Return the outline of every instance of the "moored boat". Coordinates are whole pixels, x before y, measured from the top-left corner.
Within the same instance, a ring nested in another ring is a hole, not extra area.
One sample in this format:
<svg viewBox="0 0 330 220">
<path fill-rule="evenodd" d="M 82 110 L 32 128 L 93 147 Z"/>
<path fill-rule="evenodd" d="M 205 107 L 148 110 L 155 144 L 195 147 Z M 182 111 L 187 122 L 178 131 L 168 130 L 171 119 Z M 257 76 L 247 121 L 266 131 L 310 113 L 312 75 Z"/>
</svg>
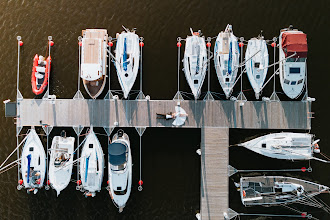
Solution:
<svg viewBox="0 0 330 220">
<path fill-rule="evenodd" d="M 53 139 L 50 151 L 49 175 L 49 179 L 51 187 L 56 190 L 58 196 L 62 190 L 66 188 L 70 182 L 72 173 L 73 163 L 73 157 L 74 145 L 75 137 L 66 137 L 65 131 L 62 131 L 61 136 L 55 136 Z"/>
<path fill-rule="evenodd" d="M 140 60 L 139 62 L 140 57 L 139 36 L 135 32 L 134 28 L 132 32 L 123 26 L 124 30 L 121 34 L 117 33 L 117 40 L 115 54 L 115 64 L 117 72 L 118 79 L 122 89 L 125 98 L 127 98 L 130 91 L 136 79 L 138 72 L 139 66 Z"/>
<path fill-rule="evenodd" d="M 219 82 L 225 94 L 227 99 L 229 98 L 231 94 L 236 80 L 239 64 L 239 54 L 240 56 L 239 48 L 236 36 L 233 33 L 232 26 L 228 24 L 225 31 L 221 31 L 218 35 L 215 43 L 214 52 L 214 61 L 215 67 Z"/>
<path fill-rule="evenodd" d="M 81 65 L 81 73 L 80 77 L 83 79 L 83 83 L 86 90 L 89 95 L 94 99 L 95 99 L 101 94 L 104 89 L 106 82 L 107 50 L 108 37 L 107 30 L 101 29 L 87 29 L 82 31 L 83 38 L 82 39 Z"/>
<path fill-rule="evenodd" d="M 314 140 L 314 135 L 306 133 L 299 133 L 284 132 L 280 133 L 274 133 L 262 136 L 240 144 L 237 146 L 242 146 L 248 149 L 265 156 L 278 159 L 295 160 L 303 160 L 318 159 L 313 157 L 313 153 L 320 153 L 320 149 L 318 144 L 319 140 Z"/>
<path fill-rule="evenodd" d="M 289 98 L 294 99 L 298 98 L 303 91 L 305 84 L 307 69 L 307 54 L 308 50 L 307 41 L 307 35 L 297 29 L 293 29 L 291 25 L 290 28 L 282 29 L 279 37 L 279 55 L 280 59 L 279 66 L 280 80 L 281 86 L 284 92 Z"/>
<path fill-rule="evenodd" d="M 192 36 L 187 36 L 185 49 L 183 62 L 185 75 L 187 81 L 196 100 L 199 98 L 201 90 L 204 80 L 206 73 L 207 65 L 208 59 L 207 61 L 206 45 L 204 36 L 200 36 L 202 35 L 201 31 L 194 32 L 190 28 Z"/>
<path fill-rule="evenodd" d="M 87 197 L 89 196 L 93 197 L 101 190 L 101 186 L 103 178 L 104 170 L 104 156 L 102 148 L 100 143 L 92 128 L 91 128 L 89 133 L 86 137 L 86 139 L 82 149 L 81 155 L 79 163 L 80 163 L 80 170 L 81 186 L 85 196 Z"/>
<path fill-rule="evenodd" d="M 50 70 L 51 68 L 51 58 L 49 55 L 46 60 L 43 56 L 36 54 L 33 60 L 33 64 L 32 71 L 31 80 L 32 90 L 34 94 L 38 95 L 42 94 L 45 90 L 48 84 Z"/>
<path fill-rule="evenodd" d="M 38 191 L 38 189 L 42 188 L 44 182 L 46 170 L 46 157 L 44 149 L 40 139 L 37 134 L 34 128 L 31 128 L 30 132 L 29 132 L 21 154 L 21 171 L 23 179 L 23 184 L 24 188 L 26 188 L 28 193 L 33 192 L 35 195 Z"/>
<path fill-rule="evenodd" d="M 264 40 L 263 36 L 259 36 L 258 38 L 253 38 L 249 40 L 245 54 L 245 61 L 246 61 L 245 65 L 248 78 L 253 89 L 254 90 L 256 99 L 259 99 L 261 92 L 262 87 L 264 83 L 267 73 L 268 69 L 269 57 L 266 41 Z"/>
</svg>

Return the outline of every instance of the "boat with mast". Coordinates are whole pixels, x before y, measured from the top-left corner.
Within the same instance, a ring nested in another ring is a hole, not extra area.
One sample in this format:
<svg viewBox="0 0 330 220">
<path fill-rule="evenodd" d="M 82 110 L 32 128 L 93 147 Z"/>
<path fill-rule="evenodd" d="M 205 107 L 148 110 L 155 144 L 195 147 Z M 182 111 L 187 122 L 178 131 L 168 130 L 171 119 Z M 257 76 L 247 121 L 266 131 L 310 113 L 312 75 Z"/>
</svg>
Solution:
<svg viewBox="0 0 330 220">
<path fill-rule="evenodd" d="M 308 50 L 307 41 L 307 35 L 301 31 L 297 29 L 293 29 L 291 24 L 290 27 L 281 30 L 279 38 L 279 55 L 280 59 L 279 66 L 280 80 L 281 86 L 284 92 L 289 98 L 294 99 L 298 98 L 301 93 L 302 93 L 305 86 L 305 81 L 307 73 L 307 54 Z"/>
<path fill-rule="evenodd" d="M 195 99 L 199 98 L 201 90 L 204 80 L 206 74 L 207 64 L 208 60 L 207 59 L 206 46 L 205 39 L 200 30 L 198 32 L 194 32 L 190 27 L 191 36 L 187 36 L 183 62 L 185 75 L 187 81 L 191 89 Z"/>
<path fill-rule="evenodd" d="M 131 31 L 123 26 L 124 31 L 116 36 L 117 40 L 115 54 L 115 65 L 117 72 L 118 79 L 122 89 L 125 98 L 127 98 L 130 91 L 133 86 L 137 76 L 139 68 L 140 58 L 139 36 L 135 33 L 136 29 L 134 29 Z"/>
<path fill-rule="evenodd" d="M 233 34 L 232 25 L 227 24 L 225 31 L 221 31 L 218 35 L 215 43 L 214 52 L 214 63 L 219 82 L 225 94 L 227 99 L 231 96 L 232 91 L 235 84 L 236 79 L 239 66 L 239 55 L 240 55 L 238 43 L 236 36 Z"/>
<path fill-rule="evenodd" d="M 87 29 L 82 31 L 82 41 L 81 64 L 81 73 L 80 77 L 82 78 L 84 86 L 88 94 L 95 100 L 102 92 L 105 86 L 106 82 L 107 53 L 107 49 L 108 37 L 107 30 L 103 29 Z"/>
<path fill-rule="evenodd" d="M 23 179 L 23 185 L 26 190 L 27 188 L 27 193 L 33 192 L 35 195 L 39 189 L 43 187 L 46 171 L 46 158 L 45 151 L 42 144 L 40 139 L 34 128 L 32 127 L 29 132 L 21 154 L 21 171 Z"/>
</svg>

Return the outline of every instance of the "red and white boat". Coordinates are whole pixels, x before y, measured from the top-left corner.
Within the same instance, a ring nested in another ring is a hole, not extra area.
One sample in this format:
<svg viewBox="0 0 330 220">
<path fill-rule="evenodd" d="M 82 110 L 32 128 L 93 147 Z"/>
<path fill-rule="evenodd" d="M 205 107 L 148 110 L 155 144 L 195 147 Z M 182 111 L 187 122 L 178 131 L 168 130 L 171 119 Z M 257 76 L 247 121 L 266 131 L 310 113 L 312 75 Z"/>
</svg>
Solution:
<svg viewBox="0 0 330 220">
<path fill-rule="evenodd" d="M 49 55 L 46 60 L 43 56 L 36 54 L 33 61 L 32 75 L 31 78 L 32 90 L 34 94 L 39 95 L 43 93 L 48 84 L 48 80 L 51 66 L 51 58 Z"/>
</svg>

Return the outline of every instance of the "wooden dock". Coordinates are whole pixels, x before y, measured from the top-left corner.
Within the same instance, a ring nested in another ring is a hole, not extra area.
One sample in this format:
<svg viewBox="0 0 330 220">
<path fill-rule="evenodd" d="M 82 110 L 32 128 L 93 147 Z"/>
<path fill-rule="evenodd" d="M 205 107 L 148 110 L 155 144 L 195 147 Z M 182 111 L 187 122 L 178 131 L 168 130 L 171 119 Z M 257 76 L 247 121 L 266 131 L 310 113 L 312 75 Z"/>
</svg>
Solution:
<svg viewBox="0 0 330 220">
<path fill-rule="evenodd" d="M 213 220 L 223 219 L 224 217 L 223 213 L 228 211 L 229 205 L 228 167 L 229 159 L 229 128 L 201 128 L 201 151 L 202 149 L 201 162 L 201 216 L 203 220 Z"/>
<path fill-rule="evenodd" d="M 161 113 L 174 112 L 177 102 L 172 100 L 109 100 L 73 99 L 58 99 L 54 101 L 50 101 L 38 99 L 24 99 L 19 101 L 18 110 L 18 126 L 39 126 L 46 123 L 48 126 L 69 127 L 88 127 L 92 125 L 96 127 L 172 127 L 171 120 L 156 119 L 156 113 Z M 238 102 L 232 101 L 218 101 L 181 101 L 180 105 L 189 115 L 186 122 L 182 127 L 199 128 L 206 127 L 260 129 L 311 129 L 311 123 L 310 114 L 311 108 L 311 102 L 293 101 L 274 102 L 260 101 L 247 101 L 242 107 Z"/>
</svg>

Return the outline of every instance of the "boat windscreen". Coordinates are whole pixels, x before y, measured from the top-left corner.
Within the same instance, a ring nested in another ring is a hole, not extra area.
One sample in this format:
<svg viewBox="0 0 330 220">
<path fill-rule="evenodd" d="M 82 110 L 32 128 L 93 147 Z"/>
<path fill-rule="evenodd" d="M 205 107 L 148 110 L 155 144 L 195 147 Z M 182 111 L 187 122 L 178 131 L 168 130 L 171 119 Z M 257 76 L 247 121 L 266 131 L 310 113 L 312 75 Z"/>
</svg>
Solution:
<svg viewBox="0 0 330 220">
<path fill-rule="evenodd" d="M 126 162 L 127 160 L 126 156 L 127 150 L 127 146 L 121 143 L 113 143 L 108 146 L 109 161 L 111 165 L 113 165 L 117 166 L 122 164 Z"/>
<path fill-rule="evenodd" d="M 307 43 L 307 35 L 303 33 L 293 33 L 287 32 L 289 33 L 283 33 L 282 38 L 282 46 L 285 53 L 286 57 L 293 55 L 295 53 L 297 54 L 292 58 L 303 58 L 307 57 L 308 48 Z"/>
<path fill-rule="evenodd" d="M 30 170 L 31 162 L 31 155 L 30 153 L 27 157 L 28 161 L 27 176 L 27 183 L 29 183 Z"/>
</svg>

